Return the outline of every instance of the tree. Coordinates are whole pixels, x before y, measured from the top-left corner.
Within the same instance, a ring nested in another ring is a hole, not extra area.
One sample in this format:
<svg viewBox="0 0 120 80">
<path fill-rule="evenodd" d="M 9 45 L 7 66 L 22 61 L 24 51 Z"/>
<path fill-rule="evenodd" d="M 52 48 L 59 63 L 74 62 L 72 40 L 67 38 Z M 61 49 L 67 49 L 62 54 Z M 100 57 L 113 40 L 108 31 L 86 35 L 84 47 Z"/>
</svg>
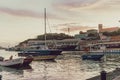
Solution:
<svg viewBox="0 0 120 80">
<path fill-rule="evenodd" d="M 119 30 L 111 32 L 103 32 L 103 35 L 108 36 L 116 36 L 120 35 L 120 28 Z"/>
<path fill-rule="evenodd" d="M 63 33 L 57 34 L 59 33 L 47 33 L 46 35 L 46 39 L 49 40 L 54 40 L 52 39 L 56 40 L 69 39 L 73 39 L 75 37 L 68 35 L 67 35 Z M 45 34 L 41 35 L 38 35 L 37 38 L 39 40 L 44 40 Z"/>
</svg>

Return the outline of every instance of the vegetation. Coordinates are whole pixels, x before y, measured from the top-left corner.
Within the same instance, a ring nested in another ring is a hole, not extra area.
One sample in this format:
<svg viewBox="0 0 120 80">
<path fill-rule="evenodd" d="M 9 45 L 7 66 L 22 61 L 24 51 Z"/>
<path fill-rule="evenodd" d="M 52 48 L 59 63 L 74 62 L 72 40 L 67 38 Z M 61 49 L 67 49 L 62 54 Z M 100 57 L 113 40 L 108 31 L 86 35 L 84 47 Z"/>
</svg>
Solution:
<svg viewBox="0 0 120 80">
<path fill-rule="evenodd" d="M 52 39 L 57 40 L 69 39 L 73 39 L 75 37 L 68 35 L 67 35 L 63 33 L 58 33 L 60 34 L 56 33 L 47 33 L 46 35 L 46 39 L 49 40 L 54 40 Z M 38 35 L 37 38 L 39 40 L 44 40 L 45 34 L 41 35 Z"/>
<path fill-rule="evenodd" d="M 118 31 L 110 32 L 103 32 L 103 35 L 108 36 L 116 36 L 120 35 L 120 28 Z"/>
<path fill-rule="evenodd" d="M 92 40 L 99 40 L 100 38 L 99 33 L 90 33 L 90 35 L 89 33 L 87 37 Z"/>
</svg>

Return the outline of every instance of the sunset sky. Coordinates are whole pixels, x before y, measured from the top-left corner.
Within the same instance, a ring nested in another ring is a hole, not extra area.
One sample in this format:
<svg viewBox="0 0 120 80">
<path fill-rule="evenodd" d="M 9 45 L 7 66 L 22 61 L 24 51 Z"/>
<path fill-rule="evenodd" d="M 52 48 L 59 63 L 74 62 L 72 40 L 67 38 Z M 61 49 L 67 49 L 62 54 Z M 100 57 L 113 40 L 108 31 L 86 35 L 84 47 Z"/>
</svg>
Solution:
<svg viewBox="0 0 120 80">
<path fill-rule="evenodd" d="M 67 33 L 67 30 L 66 30 L 69 26 L 70 30 L 70 34 L 72 35 L 77 34 L 82 30 L 84 31 L 92 28 L 97 29 L 97 25 L 101 23 L 104 24 L 105 27 L 115 27 L 120 26 L 120 21 L 119 23 L 120 17 L 120 0 L 0 0 L 0 44 L 2 46 L 13 46 L 19 43 L 20 42 L 30 38 L 35 38 L 36 36 L 44 33 L 44 8 L 48 9 L 47 10 L 47 19 L 48 17 L 47 24 L 47 32 L 59 32 L 57 33 L 63 32 Z"/>
</svg>

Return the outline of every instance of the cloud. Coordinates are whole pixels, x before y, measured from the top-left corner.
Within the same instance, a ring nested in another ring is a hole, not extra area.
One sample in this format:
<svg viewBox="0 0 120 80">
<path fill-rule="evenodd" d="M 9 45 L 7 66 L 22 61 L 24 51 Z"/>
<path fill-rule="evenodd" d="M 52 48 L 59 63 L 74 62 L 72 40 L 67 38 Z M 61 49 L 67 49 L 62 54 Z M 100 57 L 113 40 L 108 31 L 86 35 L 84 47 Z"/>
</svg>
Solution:
<svg viewBox="0 0 120 80">
<path fill-rule="evenodd" d="M 81 26 L 80 24 L 76 23 L 66 23 L 64 24 L 60 24 L 55 27 L 58 27 L 60 31 L 67 32 L 68 32 L 68 30 L 71 32 L 81 31 L 85 31 L 89 29 L 95 29 L 96 27 Z"/>
<path fill-rule="evenodd" d="M 65 1 L 61 0 L 57 2 L 52 5 L 60 9 L 69 10 L 76 8 L 79 8 L 88 7 L 97 3 L 98 2 L 103 1 L 101 0 L 68 0 L 70 1 L 64 0 Z"/>
<path fill-rule="evenodd" d="M 118 0 L 68 0 L 70 1 L 65 0 L 62 0 L 58 1 L 54 3 L 53 2 L 53 7 L 57 8 L 55 9 L 58 10 L 56 9 L 66 11 L 72 11 L 70 12 L 75 11 L 80 12 L 84 11 L 82 12 L 87 11 L 103 11 L 110 10 L 110 11 L 114 9 L 115 8 L 119 8 L 120 7 L 119 3 L 120 5 L 120 1 Z"/>
<path fill-rule="evenodd" d="M 27 17 L 39 18 L 43 18 L 44 16 L 43 11 L 42 13 L 38 12 L 36 12 L 29 10 L 17 10 L 9 8 L 0 7 L 0 13 L 3 13 L 8 14 L 14 16 Z M 63 18 L 59 17 L 56 15 L 49 13 L 47 13 L 47 16 L 52 19 L 61 19 Z"/>
</svg>

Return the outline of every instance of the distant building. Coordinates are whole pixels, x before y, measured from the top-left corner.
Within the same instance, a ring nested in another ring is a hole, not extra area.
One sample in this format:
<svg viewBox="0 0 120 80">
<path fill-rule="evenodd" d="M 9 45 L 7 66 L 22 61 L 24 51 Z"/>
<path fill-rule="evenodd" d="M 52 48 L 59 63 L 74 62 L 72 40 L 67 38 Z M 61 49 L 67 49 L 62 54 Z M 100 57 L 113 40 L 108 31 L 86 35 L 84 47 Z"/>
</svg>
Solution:
<svg viewBox="0 0 120 80">
<path fill-rule="evenodd" d="M 116 31 L 120 29 L 119 27 L 115 27 L 107 28 L 103 28 L 103 24 L 100 24 L 98 25 L 99 33 L 108 32 L 112 32 Z"/>
<path fill-rule="evenodd" d="M 89 29 L 91 30 L 87 30 L 87 34 L 93 34 L 98 33 L 98 30 L 94 29 Z"/>
<path fill-rule="evenodd" d="M 111 36 L 110 40 L 113 41 L 120 41 L 120 35 L 116 36 Z"/>
<path fill-rule="evenodd" d="M 100 40 L 105 41 L 110 41 L 110 37 L 108 37 L 104 35 L 101 33 L 99 33 L 100 39 Z"/>
<path fill-rule="evenodd" d="M 77 33 L 75 36 L 75 39 L 87 39 L 85 38 L 89 35 L 85 32 L 80 31 L 78 35 Z"/>
</svg>

